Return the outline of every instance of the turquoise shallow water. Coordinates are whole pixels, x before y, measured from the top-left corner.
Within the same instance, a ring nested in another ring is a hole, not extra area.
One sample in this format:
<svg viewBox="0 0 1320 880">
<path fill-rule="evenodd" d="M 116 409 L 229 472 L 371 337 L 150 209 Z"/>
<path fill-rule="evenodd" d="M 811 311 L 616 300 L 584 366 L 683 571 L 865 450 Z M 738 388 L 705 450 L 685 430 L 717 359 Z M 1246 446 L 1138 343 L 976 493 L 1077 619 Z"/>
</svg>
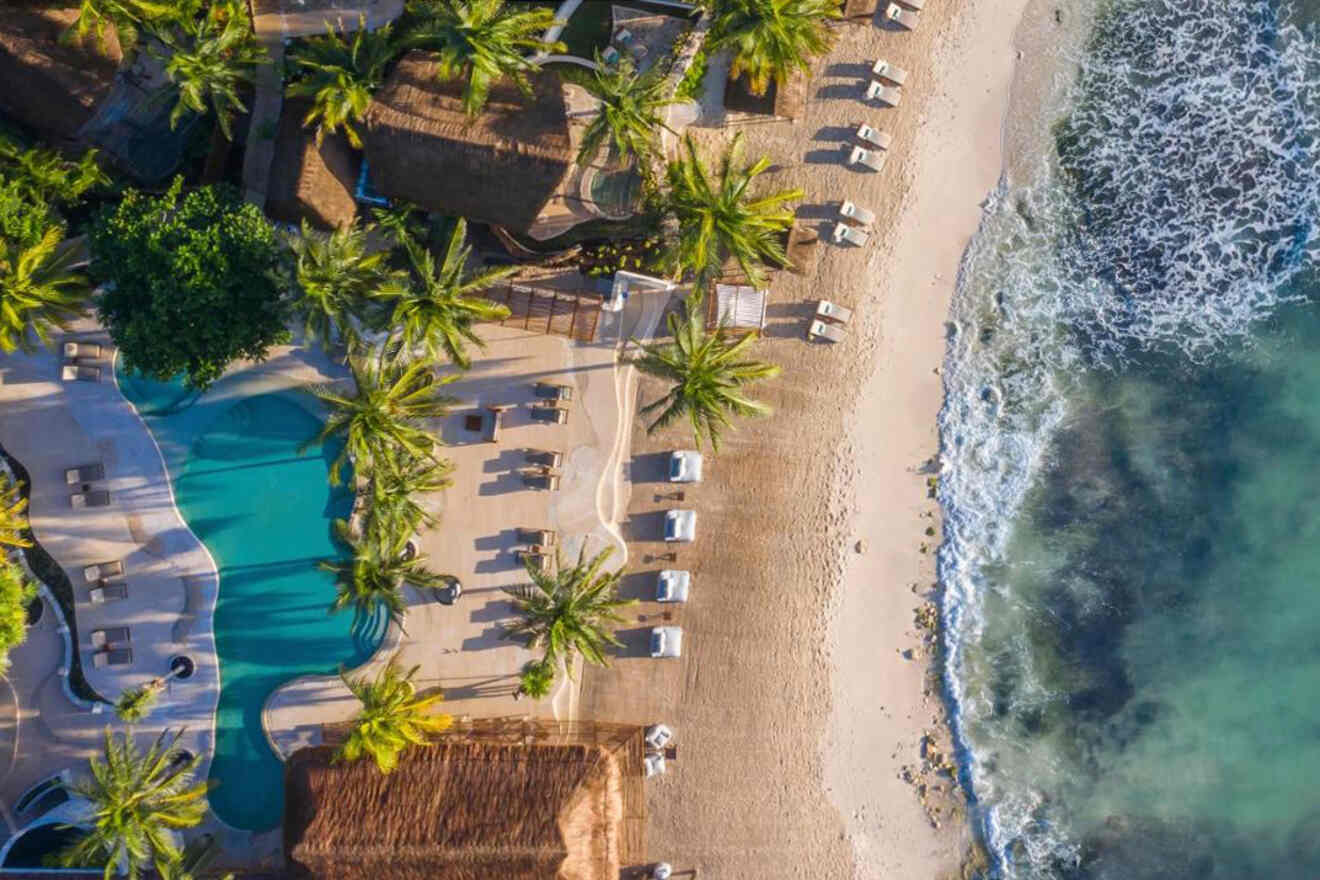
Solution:
<svg viewBox="0 0 1320 880">
<path fill-rule="evenodd" d="M 329 488 L 326 474 L 334 450 L 314 448 L 299 456 L 298 446 L 317 432 L 320 423 L 291 392 L 219 399 L 191 394 L 179 384 L 154 382 L 120 373 L 121 389 L 143 416 L 165 453 L 177 502 L 188 525 L 206 545 L 219 567 L 220 587 L 214 622 L 221 676 L 215 756 L 211 766 L 211 806 L 222 820 L 241 829 L 264 830 L 278 826 L 283 810 L 283 766 L 269 748 L 261 728 L 260 711 L 267 696 L 280 684 L 300 675 L 334 673 L 339 664 L 356 665 L 368 657 L 382 635 L 373 629 L 353 630 L 352 615 L 327 613 L 334 594 L 332 576 L 316 569 L 315 562 L 342 552 L 332 539 L 331 522 L 351 508 L 351 493 Z"/>
</svg>

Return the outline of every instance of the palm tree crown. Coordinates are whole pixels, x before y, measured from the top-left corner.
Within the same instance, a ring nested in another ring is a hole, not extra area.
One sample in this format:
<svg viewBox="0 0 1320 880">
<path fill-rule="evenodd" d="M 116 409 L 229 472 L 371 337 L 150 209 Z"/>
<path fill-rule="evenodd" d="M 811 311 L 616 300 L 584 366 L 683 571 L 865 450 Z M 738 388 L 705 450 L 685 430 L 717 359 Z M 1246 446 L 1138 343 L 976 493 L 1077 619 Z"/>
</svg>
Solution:
<svg viewBox="0 0 1320 880">
<path fill-rule="evenodd" d="M 699 308 L 691 308 L 683 319 L 676 313 L 669 314 L 668 325 L 674 341 L 660 344 L 640 344 L 643 353 L 631 361 L 642 372 L 674 383 L 668 393 L 639 410 L 643 416 L 658 413 L 647 429 L 649 434 L 686 415 L 690 421 L 695 441 L 700 449 L 703 437 L 708 437 L 714 450 L 718 451 L 721 431 L 730 424 L 729 414 L 744 416 L 764 416 L 770 413 L 769 406 L 744 396 L 742 386 L 779 375 L 779 366 L 742 358 L 757 336 L 752 332 L 735 339 L 721 330 L 709 332 L 701 319 Z"/>
<path fill-rule="evenodd" d="M 325 133 L 342 129 L 355 150 L 364 148 L 355 124 L 362 121 L 374 93 L 383 84 L 386 69 L 397 51 L 391 24 L 374 31 L 367 30 L 364 16 L 359 19 L 359 29 L 347 40 L 327 24 L 327 35 L 308 39 L 292 56 L 296 79 L 286 89 L 288 96 L 310 97 L 314 103 L 302 121 L 304 126 L 317 123 L 316 139 L 319 145 Z"/>
<path fill-rule="evenodd" d="M 783 205 L 804 195 L 801 189 L 786 190 L 755 198 L 747 191 L 754 180 L 770 166 L 767 158 L 743 166 L 743 135 L 737 134 L 722 157 L 717 174 L 713 176 L 699 156 L 691 137 L 685 138 L 685 155 L 669 165 L 667 207 L 680 224 L 680 232 L 671 257 L 679 269 L 695 272 L 697 289 L 720 274 L 725 258 L 732 256 L 750 282 L 758 287 L 765 282 L 762 264 L 784 265 L 788 261 L 779 237 L 792 226 L 794 214 Z"/>
<path fill-rule="evenodd" d="M 165 66 L 166 74 L 178 90 L 178 100 L 170 115 L 171 127 L 175 126 L 187 111 L 205 113 L 209 107 L 215 112 L 219 126 L 227 139 L 232 139 L 231 118 L 237 112 L 245 112 L 246 108 L 238 93 L 241 86 L 253 79 L 255 66 L 265 58 L 265 50 L 254 41 L 247 17 L 241 6 L 232 1 L 214 5 L 205 15 L 195 19 L 185 19 L 182 24 L 182 36 L 172 31 L 163 31 L 160 35 L 162 42 L 170 48 Z"/>
<path fill-rule="evenodd" d="M 545 647 L 545 661 L 552 664 L 561 659 L 572 676 L 575 656 L 580 653 L 586 661 L 599 666 L 607 665 L 605 651 L 608 646 L 620 644 L 609 625 L 626 622 L 616 610 L 635 604 L 636 600 L 619 599 L 617 589 L 623 571 L 602 572 L 601 568 L 611 555 L 613 548 L 609 546 L 588 560 L 585 539 L 575 566 L 565 567 L 557 552 L 554 572 L 546 572 L 529 560 L 525 567 L 532 583 L 505 589 L 522 619 L 506 628 L 505 638 L 524 640 L 528 648 Z"/>
<path fill-rule="evenodd" d="M 453 463 L 448 460 L 435 461 L 429 458 L 417 458 L 387 447 L 378 453 L 370 474 L 369 500 L 363 518 L 363 535 L 395 553 L 402 553 L 410 537 L 423 525 L 434 525 L 435 516 L 416 501 L 416 497 L 441 491 L 452 486 Z"/>
<path fill-rule="evenodd" d="M 31 547 L 32 543 L 24 535 L 29 526 L 26 512 L 29 500 L 22 495 L 23 484 L 21 481 L 14 481 L 6 474 L 0 472 L 0 546 L 9 546 L 23 548 Z"/>
<path fill-rule="evenodd" d="M 10 666 L 9 652 L 25 641 L 27 633 L 28 607 L 38 596 L 37 584 L 30 580 L 23 568 L 15 563 L 0 559 L 0 675 L 6 675 Z"/>
<path fill-rule="evenodd" d="M 361 469 L 369 470 L 385 448 L 389 447 L 417 458 L 435 459 L 433 452 L 437 440 L 422 424 L 423 420 L 443 418 L 457 399 L 442 394 L 439 388 L 457 379 L 457 374 L 439 378 L 428 363 L 420 361 L 407 365 L 378 358 L 354 356 L 347 362 L 355 385 L 353 392 L 342 392 L 330 387 L 317 388 L 312 393 L 331 409 L 321 431 L 304 448 L 335 438 L 343 439 L 344 446 L 331 465 L 330 482 L 338 486 L 343 468 L 351 457 Z"/>
<path fill-rule="evenodd" d="M 360 226 L 339 228 L 327 234 L 312 230 L 304 220 L 298 235 L 290 237 L 289 242 L 295 258 L 296 285 L 293 313 L 301 318 L 306 336 L 326 344 L 338 339 L 350 341 L 357 337 L 356 323 L 364 318 L 369 301 L 381 290 L 400 282 L 404 274 L 390 269 L 387 263 L 388 251 L 366 252 L 366 231 Z"/>
<path fill-rule="evenodd" d="M 433 358 L 444 356 L 461 368 L 471 367 L 466 347 L 469 342 L 481 348 L 485 345 L 472 326 L 478 322 L 503 320 L 509 316 L 508 308 L 478 295 L 499 280 L 516 272 L 518 266 L 501 266 L 470 273 L 466 269 L 471 250 L 466 243 L 466 222 L 459 218 L 451 235 L 441 263 L 437 266 L 431 252 L 410 238 L 403 240 L 413 269 L 414 285 L 407 287 L 395 287 L 381 291 L 381 296 L 394 302 L 391 323 L 396 332 L 400 355 L 420 348 Z"/>
<path fill-rule="evenodd" d="M 91 293 L 86 277 L 71 270 L 73 255 L 60 247 L 64 229 L 58 225 L 49 225 L 38 242 L 27 244 L 0 239 L 0 350 L 10 353 L 18 349 L 33 350 L 33 336 L 49 346 L 52 332 L 67 328 L 68 322 L 83 312 Z"/>
<path fill-rule="evenodd" d="M 407 557 L 375 536 L 367 536 L 356 542 L 349 539 L 346 521 L 340 520 L 336 525 L 340 538 L 352 548 L 352 556 L 347 559 L 327 560 L 319 563 L 320 569 L 335 574 L 337 595 L 331 607 L 332 613 L 351 608 L 360 620 L 370 620 L 382 607 L 392 621 L 401 624 L 407 611 L 401 589 L 406 582 L 422 589 L 435 589 L 443 586 L 449 581 L 445 576 L 431 571 L 424 566 L 425 556 Z"/>
<path fill-rule="evenodd" d="M 645 167 L 648 159 L 656 155 L 659 129 L 666 128 L 663 109 L 679 100 L 666 95 L 665 69 L 659 64 L 639 73 L 629 57 L 623 55 L 616 66 L 607 65 L 597 52 L 597 68 L 587 75 L 573 78 L 600 102 L 600 109 L 583 131 L 577 161 L 579 165 L 587 165 L 607 142 L 621 161 L 634 157 Z"/>
<path fill-rule="evenodd" d="M 444 80 L 466 79 L 463 101 L 465 112 L 476 116 L 485 104 L 492 84 L 503 77 L 511 78 L 526 94 L 531 92 L 528 74 L 539 69 L 538 63 L 525 53 L 551 53 L 563 50 L 563 44 L 546 42 L 539 37 L 555 21 L 553 11 L 547 8 L 526 8 L 509 4 L 502 0 L 417 0 L 409 6 L 405 45 L 410 48 L 422 48 L 436 53 L 437 73 Z"/>
<path fill-rule="evenodd" d="M 104 880 L 117 876 L 121 866 L 126 864 L 130 880 L 136 880 L 143 868 L 154 862 L 173 862 L 181 856 L 170 832 L 198 825 L 205 815 L 207 784 L 191 781 L 201 756 L 186 759 L 175 748 L 180 733 L 163 732 L 145 754 L 139 752 L 130 735 L 113 735 L 108 727 L 104 734 L 103 754 L 89 760 L 90 779 L 71 786 L 74 792 L 91 802 L 90 832 L 60 855 L 65 866 L 104 866 Z"/>
<path fill-rule="evenodd" d="M 0 135 L 0 164 L 15 187 L 14 192 L 29 203 L 70 205 L 78 202 L 90 189 L 108 184 L 111 180 L 97 162 L 98 151 L 90 148 L 75 162 L 52 150 L 40 147 L 24 148 L 7 137 Z"/>
<path fill-rule="evenodd" d="M 415 666 L 405 673 L 392 661 L 373 682 L 365 678 L 351 679 L 341 673 L 344 683 L 363 706 L 353 720 L 351 734 L 335 753 L 334 760 L 353 761 L 370 756 L 382 773 L 390 773 L 397 765 L 400 753 L 409 746 L 424 746 L 429 744 L 428 735 L 440 733 L 452 726 L 452 717 L 445 714 L 435 715 L 430 712 L 444 697 L 440 693 L 418 698 L 412 679 L 419 668 Z"/>
<path fill-rule="evenodd" d="M 840 17 L 838 0 L 718 0 L 715 4 L 712 49 L 731 47 L 735 52 L 729 78 L 747 75 L 751 92 L 763 96 L 773 80 L 781 89 L 787 76 L 795 70 L 809 71 L 811 58 L 828 52 L 834 38 L 825 22 Z"/>
<path fill-rule="evenodd" d="M 106 50 L 106 30 L 114 29 L 122 50 L 127 52 L 138 42 L 142 25 L 149 27 L 165 21 L 195 13 L 196 2 L 177 0 L 170 2 L 163 0 L 81 0 L 77 17 L 62 36 L 64 40 L 82 41 L 93 34 L 99 49 Z"/>
</svg>

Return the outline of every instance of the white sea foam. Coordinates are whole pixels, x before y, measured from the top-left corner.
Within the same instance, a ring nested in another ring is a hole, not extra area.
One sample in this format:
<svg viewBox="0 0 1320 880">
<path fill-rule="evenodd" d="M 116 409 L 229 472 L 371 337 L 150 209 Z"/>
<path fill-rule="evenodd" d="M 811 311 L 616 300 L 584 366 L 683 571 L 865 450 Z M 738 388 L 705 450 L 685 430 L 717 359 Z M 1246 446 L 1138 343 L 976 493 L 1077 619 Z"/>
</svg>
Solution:
<svg viewBox="0 0 1320 880">
<path fill-rule="evenodd" d="M 1015 748 L 1011 742 L 978 741 L 973 729 L 991 713 L 968 652 L 981 636 L 988 592 L 1002 589 L 982 569 L 1003 559 L 1021 505 L 1046 460 L 1052 437 L 1068 417 L 1069 391 L 1085 369 L 1121 369 L 1130 358 L 1156 348 L 1198 361 L 1209 359 L 1227 341 L 1241 339 L 1287 297 L 1288 282 L 1311 261 L 1320 213 L 1320 49 L 1314 36 L 1290 26 L 1269 0 L 1119 0 L 1104 18 L 1067 107 L 1070 123 L 1061 133 L 1062 161 L 1050 143 L 1023 185 L 1005 185 L 988 203 L 981 229 L 964 259 L 945 369 L 946 399 L 940 418 L 944 466 L 939 495 L 946 517 L 946 539 L 938 558 L 944 585 L 949 681 L 974 792 L 982 806 L 988 839 L 1009 876 L 1050 877 L 1047 865 L 1074 861 L 1078 844 L 1035 780 L 1008 778 L 994 769 L 996 751 Z M 1050 701 L 1048 685 L 1030 669 L 1030 652 L 1023 646 L 1015 704 Z M 1068 177 L 1080 170 L 1080 187 Z"/>
</svg>

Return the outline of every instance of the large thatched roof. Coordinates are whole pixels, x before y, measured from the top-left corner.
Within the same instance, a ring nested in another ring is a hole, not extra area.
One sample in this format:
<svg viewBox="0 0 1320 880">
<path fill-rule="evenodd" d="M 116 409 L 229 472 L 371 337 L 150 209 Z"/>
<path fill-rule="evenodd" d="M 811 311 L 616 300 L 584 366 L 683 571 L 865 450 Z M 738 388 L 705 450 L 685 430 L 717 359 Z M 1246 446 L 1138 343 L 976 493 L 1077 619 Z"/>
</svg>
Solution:
<svg viewBox="0 0 1320 880">
<path fill-rule="evenodd" d="M 284 102 L 277 132 L 266 205 L 268 214 L 277 219 L 293 223 L 306 219 L 321 227 L 345 226 L 353 223 L 357 208 L 354 196 L 358 162 L 343 134 L 326 135 L 318 146 L 314 130 L 303 128 L 301 123 L 311 103 L 305 99 L 291 99 Z"/>
<path fill-rule="evenodd" d="M 493 85 L 487 106 L 475 119 L 464 114 L 461 103 L 462 81 L 437 82 L 432 61 L 423 52 L 413 52 L 404 58 L 375 97 L 367 115 L 365 145 L 372 185 L 383 196 L 410 201 L 430 210 L 527 231 L 558 188 L 575 161 L 561 82 L 553 73 L 543 72 L 534 79 L 535 95 L 525 97 L 510 81 Z"/>
<path fill-rule="evenodd" d="M 59 146 L 72 146 L 76 141 L 79 130 L 93 114 L 97 105 L 109 92 L 122 56 L 113 32 L 107 32 L 105 51 L 99 51 L 92 39 L 87 46 L 60 44 L 59 36 L 77 16 L 76 9 L 40 9 L 5 4 L 0 15 L 0 109 L 1 113 Z"/>
<path fill-rule="evenodd" d="M 772 79 L 764 95 L 759 96 L 752 93 L 749 80 L 745 74 L 727 80 L 724 97 L 725 108 L 730 111 L 796 121 L 801 117 L 805 109 L 810 73 L 797 69 L 790 73 L 782 87 Z"/>
<path fill-rule="evenodd" d="M 615 753 L 605 745 L 586 743 L 513 743 L 446 740 L 432 747 L 409 749 L 393 773 L 383 776 L 370 761 L 332 764 L 333 747 L 321 746 L 295 752 L 286 766 L 285 848 L 289 877 L 346 880 L 581 880 L 617 880 L 621 865 L 620 827 L 624 816 L 623 773 Z"/>
</svg>

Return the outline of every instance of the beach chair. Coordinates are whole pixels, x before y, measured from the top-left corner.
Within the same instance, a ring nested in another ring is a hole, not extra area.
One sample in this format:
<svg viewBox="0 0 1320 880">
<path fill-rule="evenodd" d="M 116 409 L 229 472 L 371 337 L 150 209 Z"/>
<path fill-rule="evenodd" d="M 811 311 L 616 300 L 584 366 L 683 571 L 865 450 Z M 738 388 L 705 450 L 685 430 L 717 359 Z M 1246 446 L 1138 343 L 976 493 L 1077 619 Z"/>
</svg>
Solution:
<svg viewBox="0 0 1320 880">
<path fill-rule="evenodd" d="M 842 219 L 863 227 L 873 225 L 876 219 L 873 212 L 857 205 L 851 201 L 846 200 L 840 204 L 839 213 Z"/>
<path fill-rule="evenodd" d="M 554 530 L 526 528 L 520 527 L 516 530 L 518 541 L 535 546 L 552 547 L 556 544 L 557 534 Z"/>
<path fill-rule="evenodd" d="M 103 480 L 105 477 L 104 466 L 98 462 L 65 470 L 66 485 L 75 485 Z"/>
<path fill-rule="evenodd" d="M 111 500 L 110 493 L 105 489 L 73 493 L 70 497 L 71 507 L 75 509 L 108 506 Z"/>
<path fill-rule="evenodd" d="M 892 22 L 907 30 L 914 30 L 918 21 L 918 17 L 917 13 L 903 8 L 896 3 L 891 3 L 886 10 L 886 18 Z"/>
<path fill-rule="evenodd" d="M 534 386 L 534 393 L 539 398 L 555 401 L 573 401 L 573 386 L 559 383 L 537 382 Z"/>
<path fill-rule="evenodd" d="M 486 408 L 482 415 L 482 425 L 483 441 L 488 442 L 497 442 L 501 425 L 501 415 L 505 408 L 492 406 Z"/>
<path fill-rule="evenodd" d="M 527 550 L 519 549 L 514 551 L 514 555 L 517 562 L 524 565 L 530 562 L 532 566 L 540 570 L 545 568 L 547 560 L 546 556 L 538 546 Z"/>
<path fill-rule="evenodd" d="M 869 234 L 863 230 L 840 221 L 835 225 L 832 237 L 835 244 L 842 244 L 846 243 L 858 247 L 863 247 L 869 239 Z"/>
<path fill-rule="evenodd" d="M 853 314 L 852 310 L 838 305 L 826 300 L 820 300 L 815 315 L 817 321 L 832 323 L 842 326 L 849 322 Z"/>
<path fill-rule="evenodd" d="M 95 359 L 101 357 L 102 349 L 100 344 L 84 342 L 65 342 L 62 347 L 64 359 L 72 361 L 81 358 L 88 358 Z"/>
<path fill-rule="evenodd" d="M 118 646 L 129 643 L 131 639 L 130 629 L 126 626 L 115 627 L 92 630 L 90 636 L 92 646 L 99 649 L 111 646 Z"/>
<path fill-rule="evenodd" d="M 73 363 L 63 365 L 61 376 L 63 381 L 76 381 L 99 382 L 101 377 L 101 368 L 94 366 Z"/>
<path fill-rule="evenodd" d="M 103 604 L 110 601 L 125 600 L 128 596 L 128 585 L 124 582 L 108 583 L 102 580 L 98 586 L 89 589 L 89 601 L 94 604 Z"/>
<path fill-rule="evenodd" d="M 879 131 L 862 122 L 858 127 L 854 136 L 865 145 L 876 149 L 887 150 L 892 142 L 892 136 L 886 132 Z"/>
<path fill-rule="evenodd" d="M 810 324 L 806 333 L 808 341 L 818 341 L 822 340 L 834 343 L 843 341 L 846 335 L 844 329 L 836 325 L 828 324 L 818 320 L 813 320 Z"/>
<path fill-rule="evenodd" d="M 133 657 L 131 648 L 124 646 L 100 651 L 93 654 L 93 665 L 97 668 L 132 665 Z"/>
<path fill-rule="evenodd" d="M 877 101 L 891 107 L 897 107 L 901 100 L 901 90 L 895 86 L 887 86 L 876 80 L 871 80 L 865 92 L 865 99 L 872 101 Z"/>
<path fill-rule="evenodd" d="M 118 560 L 85 566 L 83 571 L 85 579 L 88 583 L 96 583 L 107 578 L 122 575 L 124 571 L 123 561 Z"/>
<path fill-rule="evenodd" d="M 850 147 L 845 144 L 844 149 L 847 154 L 845 162 L 849 166 L 863 166 L 873 171 L 881 171 L 884 167 L 886 160 L 886 154 L 868 150 L 860 147 Z"/>
<path fill-rule="evenodd" d="M 551 403 L 538 403 L 531 406 L 531 420 L 545 423 L 564 424 L 568 421 L 568 409 L 557 406 Z"/>
<path fill-rule="evenodd" d="M 523 473 L 522 478 L 524 485 L 533 489 L 545 491 L 555 491 L 559 489 L 561 479 L 559 475 L 546 472 L 540 473 Z"/>
<path fill-rule="evenodd" d="M 893 65 L 884 59 L 881 59 L 876 61 L 872 68 L 872 73 L 879 78 L 892 83 L 897 86 L 903 86 L 908 76 L 908 72 Z"/>
<path fill-rule="evenodd" d="M 549 450 L 527 449 L 525 452 L 525 459 L 528 463 L 545 467 L 554 468 L 559 467 L 562 463 L 563 456 L 561 451 L 553 450 Z"/>
</svg>

